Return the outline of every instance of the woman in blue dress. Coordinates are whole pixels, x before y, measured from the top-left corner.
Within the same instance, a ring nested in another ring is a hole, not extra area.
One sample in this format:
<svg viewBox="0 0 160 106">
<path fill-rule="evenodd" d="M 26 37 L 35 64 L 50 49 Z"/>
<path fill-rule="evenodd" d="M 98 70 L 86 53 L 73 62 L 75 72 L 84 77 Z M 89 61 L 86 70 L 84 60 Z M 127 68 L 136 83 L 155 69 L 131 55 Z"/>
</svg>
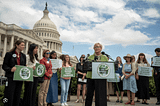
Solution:
<svg viewBox="0 0 160 106">
<path fill-rule="evenodd" d="M 138 91 L 137 88 L 136 82 L 135 75 L 136 68 L 135 63 L 131 63 L 132 59 L 130 54 L 126 54 L 128 55 L 123 57 L 126 61 L 127 62 L 123 64 L 123 67 L 122 72 L 125 77 L 123 79 L 123 90 L 127 90 L 127 92 L 128 102 L 124 103 L 127 104 L 135 105 L 134 101 L 135 95 L 135 93 Z M 132 93 L 132 102 L 130 102 L 130 90 Z"/>
<path fill-rule="evenodd" d="M 58 102 L 58 82 L 57 69 L 52 69 L 53 75 L 51 78 L 49 87 L 46 101 L 48 104 L 48 106 L 52 106 L 52 103 L 54 103 Z M 57 55 L 55 51 L 52 51 L 50 54 L 50 59 L 57 59 Z"/>
</svg>

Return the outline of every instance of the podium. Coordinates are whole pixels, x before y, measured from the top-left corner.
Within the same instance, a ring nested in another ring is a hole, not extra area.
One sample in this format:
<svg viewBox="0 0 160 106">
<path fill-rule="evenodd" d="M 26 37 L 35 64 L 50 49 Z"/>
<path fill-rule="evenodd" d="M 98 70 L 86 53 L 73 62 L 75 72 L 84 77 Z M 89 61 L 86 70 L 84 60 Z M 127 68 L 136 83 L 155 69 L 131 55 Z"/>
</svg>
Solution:
<svg viewBox="0 0 160 106">
<path fill-rule="evenodd" d="M 113 62 L 92 62 L 92 78 L 87 80 L 89 81 L 87 82 L 90 82 L 86 84 L 88 84 L 87 87 L 87 95 L 86 102 L 85 106 L 91 106 L 92 104 L 92 99 L 88 99 L 90 98 L 93 98 L 93 93 L 95 89 L 95 106 L 107 106 L 107 94 L 106 83 L 106 79 L 116 78 L 115 77 L 115 63 Z"/>
</svg>

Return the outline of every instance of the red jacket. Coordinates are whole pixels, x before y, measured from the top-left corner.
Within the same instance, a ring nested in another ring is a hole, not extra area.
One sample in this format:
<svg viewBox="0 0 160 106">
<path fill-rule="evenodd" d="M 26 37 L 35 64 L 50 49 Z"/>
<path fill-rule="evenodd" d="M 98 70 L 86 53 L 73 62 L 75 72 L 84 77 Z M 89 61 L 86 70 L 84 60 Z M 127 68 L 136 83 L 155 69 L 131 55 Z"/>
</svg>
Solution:
<svg viewBox="0 0 160 106">
<path fill-rule="evenodd" d="M 44 80 L 49 79 L 50 79 L 49 76 L 49 74 L 52 74 L 52 65 L 50 60 L 48 64 L 47 61 L 47 60 L 44 56 L 40 61 L 40 65 L 41 64 L 45 65 L 47 72 L 45 72 Z"/>
</svg>

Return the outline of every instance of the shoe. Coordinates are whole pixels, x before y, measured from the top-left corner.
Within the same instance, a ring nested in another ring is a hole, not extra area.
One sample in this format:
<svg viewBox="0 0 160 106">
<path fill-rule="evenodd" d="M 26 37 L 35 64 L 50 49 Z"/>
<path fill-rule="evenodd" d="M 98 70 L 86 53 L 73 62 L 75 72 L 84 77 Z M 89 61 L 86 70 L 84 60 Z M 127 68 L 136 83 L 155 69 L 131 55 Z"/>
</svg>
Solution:
<svg viewBox="0 0 160 106">
<path fill-rule="evenodd" d="M 84 102 L 83 98 L 82 100 L 82 104 Z"/>
<path fill-rule="evenodd" d="M 119 100 L 118 98 L 116 102 L 117 102 L 118 104 Z"/>
<path fill-rule="evenodd" d="M 135 105 L 135 103 L 133 102 L 129 105 Z"/>
<path fill-rule="evenodd" d="M 159 100 L 156 104 L 156 105 L 160 105 L 160 104 Z"/>
<path fill-rule="evenodd" d="M 138 99 L 136 102 L 140 102 Z"/>
<path fill-rule="evenodd" d="M 109 101 L 111 100 L 107 99 L 108 102 L 111 102 Z"/>
<path fill-rule="evenodd" d="M 142 101 L 142 104 L 144 104 L 146 103 Z"/>
<path fill-rule="evenodd" d="M 75 103 L 79 103 L 79 99 L 78 98 L 75 102 Z"/>
<path fill-rule="evenodd" d="M 121 103 L 123 103 L 122 99 L 120 102 Z"/>
<path fill-rule="evenodd" d="M 131 102 L 127 102 L 124 104 L 131 104 Z"/>
<path fill-rule="evenodd" d="M 65 104 L 63 103 L 61 103 L 61 106 L 65 106 Z"/>
<path fill-rule="evenodd" d="M 68 104 L 66 103 L 63 104 L 66 106 L 68 106 Z"/>
</svg>

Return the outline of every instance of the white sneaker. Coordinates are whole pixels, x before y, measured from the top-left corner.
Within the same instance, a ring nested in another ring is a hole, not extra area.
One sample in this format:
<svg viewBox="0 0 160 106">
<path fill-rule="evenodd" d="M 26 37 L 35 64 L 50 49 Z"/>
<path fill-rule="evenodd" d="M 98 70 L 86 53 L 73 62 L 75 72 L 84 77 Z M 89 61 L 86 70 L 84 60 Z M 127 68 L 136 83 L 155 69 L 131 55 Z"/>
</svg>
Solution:
<svg viewBox="0 0 160 106">
<path fill-rule="evenodd" d="M 66 106 L 68 106 L 68 104 L 66 103 L 63 104 Z"/>
<path fill-rule="evenodd" d="M 61 103 L 61 106 L 65 106 L 65 104 L 63 103 Z"/>
</svg>

